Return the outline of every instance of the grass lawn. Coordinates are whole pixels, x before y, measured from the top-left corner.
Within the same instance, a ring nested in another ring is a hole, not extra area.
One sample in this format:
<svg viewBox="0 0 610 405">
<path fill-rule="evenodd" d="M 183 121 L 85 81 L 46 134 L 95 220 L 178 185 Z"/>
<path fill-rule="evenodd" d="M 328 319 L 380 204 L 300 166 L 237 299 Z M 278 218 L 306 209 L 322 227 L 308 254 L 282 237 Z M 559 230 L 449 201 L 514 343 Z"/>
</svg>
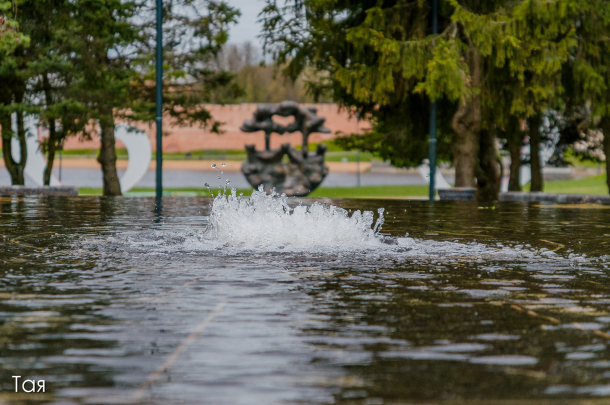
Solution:
<svg viewBox="0 0 610 405">
<path fill-rule="evenodd" d="M 428 186 L 374 186 L 352 187 L 320 187 L 311 194 L 311 198 L 390 198 L 413 197 L 426 197 L 428 193 Z M 608 191 L 606 184 L 606 174 L 596 176 L 578 180 L 556 181 L 548 181 L 543 185 L 546 193 L 607 195 Z M 164 195 L 175 196 L 209 197 L 210 195 L 206 188 L 173 188 L 164 190 Z M 136 197 L 149 197 L 154 196 L 154 188 L 135 188 L 125 195 Z M 100 188 L 79 188 L 79 195 L 101 195 L 102 191 Z M 238 194 L 251 195 L 251 189 L 238 189 Z M 529 184 L 524 187 L 524 191 L 529 191 Z M 216 195 L 217 189 L 213 189 Z"/>
<path fill-rule="evenodd" d="M 195 197 L 210 197 L 210 194 L 206 188 L 165 188 L 162 195 L 166 196 Z M 155 188 L 134 188 L 124 195 L 130 197 L 155 197 Z M 93 195 L 96 196 L 102 195 L 102 188 L 79 188 L 79 196 Z M 252 191 L 251 189 L 238 189 L 237 192 L 246 195 L 250 195 Z M 218 190 L 219 189 L 211 189 L 216 195 Z"/>
<path fill-rule="evenodd" d="M 604 174 L 577 180 L 553 181 L 546 181 L 543 186 L 543 190 L 548 193 L 571 194 L 608 195 L 608 188 L 606 184 L 606 175 Z M 524 187 L 524 191 L 530 191 L 530 184 L 528 184 Z"/>
<path fill-rule="evenodd" d="M 309 197 L 316 198 L 320 198 L 324 197 L 331 198 L 389 198 L 412 197 L 424 197 L 428 196 L 428 186 L 413 185 L 411 186 L 374 186 L 352 187 L 321 187 L 315 190 Z"/>
</svg>

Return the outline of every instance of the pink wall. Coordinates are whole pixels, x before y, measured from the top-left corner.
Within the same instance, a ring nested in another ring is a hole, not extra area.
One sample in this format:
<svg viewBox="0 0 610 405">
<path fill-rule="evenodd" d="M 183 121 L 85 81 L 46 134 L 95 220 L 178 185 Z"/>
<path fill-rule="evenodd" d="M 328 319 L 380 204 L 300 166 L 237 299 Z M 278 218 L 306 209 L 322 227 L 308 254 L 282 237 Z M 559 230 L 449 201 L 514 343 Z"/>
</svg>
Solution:
<svg viewBox="0 0 610 405">
<path fill-rule="evenodd" d="M 225 123 L 222 127 L 225 133 L 217 135 L 198 127 L 171 127 L 164 119 L 164 131 L 169 133 L 163 140 L 163 151 L 168 152 L 185 152 L 206 149 L 243 149 L 246 144 L 255 144 L 257 149 L 264 149 L 264 132 L 244 133 L 238 130 L 244 120 L 252 117 L 258 104 L 245 104 L 221 105 L 207 105 L 214 119 Z M 318 115 L 326 117 L 325 126 L 331 129 L 331 134 L 312 134 L 308 142 L 319 142 L 337 137 L 337 131 L 349 134 L 369 128 L 369 124 L 364 121 L 359 122 L 345 110 L 339 111 L 336 104 L 316 104 Z M 277 148 L 288 141 L 293 145 L 301 145 L 301 133 L 281 135 L 273 134 L 271 140 L 271 148 Z M 99 141 L 80 141 L 76 136 L 66 140 L 64 149 L 94 149 L 99 148 Z M 156 150 L 156 131 L 154 125 L 140 124 L 138 127 L 149 135 L 153 149 Z M 287 123 L 293 120 L 292 118 L 273 117 L 277 123 Z M 119 141 L 117 147 L 122 147 Z"/>
</svg>

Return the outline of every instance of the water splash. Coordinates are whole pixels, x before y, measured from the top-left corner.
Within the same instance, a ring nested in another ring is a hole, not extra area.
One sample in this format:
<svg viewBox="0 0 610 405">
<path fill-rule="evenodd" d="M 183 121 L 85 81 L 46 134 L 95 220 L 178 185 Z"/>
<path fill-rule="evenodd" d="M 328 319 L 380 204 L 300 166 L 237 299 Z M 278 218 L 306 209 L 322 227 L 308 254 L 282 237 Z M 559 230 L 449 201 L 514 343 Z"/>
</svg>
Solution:
<svg viewBox="0 0 610 405">
<path fill-rule="evenodd" d="M 382 245 L 379 233 L 384 220 L 382 208 L 378 210 L 379 216 L 374 224 L 374 212 L 357 210 L 350 216 L 347 210 L 334 206 L 329 206 L 316 202 L 310 205 L 300 205 L 290 208 L 286 194 L 279 195 L 274 192 L 267 195 L 261 185 L 249 198 L 238 197 L 234 188 L 229 195 L 220 194 L 214 198 L 208 226 L 204 234 L 205 239 L 232 246 L 246 246 L 255 248 L 268 247 L 295 247 L 334 246 L 347 245 L 356 243 L 360 245 Z"/>
</svg>

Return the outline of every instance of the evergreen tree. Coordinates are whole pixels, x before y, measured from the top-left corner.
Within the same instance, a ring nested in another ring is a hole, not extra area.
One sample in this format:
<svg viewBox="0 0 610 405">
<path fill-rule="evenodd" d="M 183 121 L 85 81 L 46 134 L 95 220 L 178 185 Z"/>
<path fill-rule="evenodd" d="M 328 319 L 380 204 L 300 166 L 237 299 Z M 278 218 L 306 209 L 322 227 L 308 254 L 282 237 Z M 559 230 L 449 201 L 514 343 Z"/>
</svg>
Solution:
<svg viewBox="0 0 610 405">
<path fill-rule="evenodd" d="M 403 145 L 425 145 L 428 131 L 425 110 L 429 100 L 436 100 L 447 109 L 440 114 L 441 144 L 446 136 L 453 139 L 453 162 L 456 168 L 456 186 L 474 186 L 476 177 L 482 198 L 497 197 L 499 180 L 495 135 L 515 126 L 516 119 L 529 118 L 545 110 L 561 91 L 561 68 L 574 44 L 574 36 L 566 2 L 520 1 L 442 1 L 439 13 L 439 35 L 430 35 L 430 11 L 428 2 L 402 0 L 388 1 L 344 1 L 322 2 L 310 0 L 295 0 L 287 7 L 281 7 L 273 0 L 269 0 L 264 12 L 266 46 L 280 63 L 288 63 L 285 73 L 294 77 L 311 64 L 321 71 L 328 71 L 328 78 L 312 85 L 314 90 L 329 89 L 340 104 L 354 107 L 372 117 L 375 131 L 367 137 L 381 151 L 390 149 L 393 163 L 420 163 L 422 155 Z M 416 127 L 414 136 L 399 136 L 405 143 L 392 142 L 388 133 L 407 132 Z M 400 116 L 397 132 L 383 128 L 390 116 Z M 412 110 L 405 114 L 404 106 L 419 105 L 419 115 Z M 384 131 L 383 136 L 375 136 L 378 130 Z M 497 101 L 508 95 L 508 102 Z M 503 107 L 498 118 L 498 104 Z M 393 112 L 383 116 L 385 109 Z"/>
<path fill-rule="evenodd" d="M 14 20 L 10 19 L 8 15 L 11 9 L 14 5 L 9 1 L 2 0 L 0 3 L 0 56 L 4 56 L 13 51 L 16 46 L 21 42 L 30 40 L 25 36 L 19 32 L 18 25 Z"/>
<path fill-rule="evenodd" d="M 104 183 L 104 195 L 121 195 L 117 173 L 114 131 L 116 118 L 132 121 L 155 122 L 155 56 L 156 40 L 155 21 L 156 9 L 152 3 L 143 1 L 99 0 L 78 0 L 75 14 L 78 24 L 73 43 L 75 58 L 73 63 L 78 73 L 79 81 L 76 87 L 77 99 L 87 106 L 90 117 L 99 122 L 102 143 L 98 159 L 102 167 Z M 221 123 L 213 120 L 209 112 L 200 105 L 209 101 L 211 93 L 220 87 L 230 88 L 228 99 L 241 94 L 241 90 L 232 83 L 233 75 L 213 69 L 212 62 L 227 39 L 227 26 L 234 22 L 239 13 L 223 1 L 207 0 L 175 0 L 164 2 L 163 16 L 164 20 L 163 64 L 164 76 L 164 114 L 170 116 L 170 125 L 209 125 L 212 131 L 219 132 Z"/>
<path fill-rule="evenodd" d="M 72 92 L 76 77 L 71 60 L 71 48 L 65 45 L 70 41 L 69 35 L 75 21 L 72 17 L 73 3 L 66 0 L 58 0 L 40 1 L 22 2 L 23 15 L 27 14 L 27 18 L 23 25 L 31 40 L 27 65 L 28 97 L 29 109 L 40 117 L 40 121 L 48 130 L 49 135 L 43 143 L 42 148 L 47 156 L 47 163 L 43 176 L 44 184 L 49 186 L 55 155 L 67 136 L 74 135 L 85 130 L 87 119 L 85 108 L 79 101 L 74 99 Z"/>
<path fill-rule="evenodd" d="M 305 71 L 314 71 L 305 85 L 314 97 L 327 96 L 345 108 L 372 122 L 373 128 L 369 134 L 338 139 L 346 147 L 373 151 L 397 166 L 417 166 L 427 157 L 429 114 L 429 99 L 426 94 L 412 91 L 425 76 L 426 65 L 433 48 L 430 42 L 430 10 L 428 4 L 420 1 L 396 1 L 383 3 L 373 0 L 320 2 L 312 1 L 293 1 L 283 7 L 276 1 L 269 0 L 261 16 L 264 22 L 264 49 L 271 54 L 286 75 L 294 80 Z M 440 120 L 438 153 L 441 160 L 451 160 L 451 121 Z M 456 102 L 444 97 L 438 104 L 440 116 L 452 115 Z M 441 16 L 441 26 L 447 23 Z"/>
<path fill-rule="evenodd" d="M 18 3 L 1 2 L 0 7 L 2 22 L 0 26 L 0 124 L 2 130 L 2 148 L 5 165 L 11 177 L 12 185 L 25 185 L 24 170 L 27 157 L 26 138 L 26 132 L 24 124 L 25 105 L 24 101 L 26 89 L 27 68 L 25 54 L 30 45 L 29 38 L 23 36 L 17 29 L 19 21 L 15 19 L 18 9 Z M 14 137 L 18 139 L 20 147 L 20 158 L 18 163 L 13 157 L 12 141 Z M 13 130 L 12 114 L 16 114 L 16 131 Z"/>
<path fill-rule="evenodd" d="M 16 32 L 12 23 L 4 19 L 0 33 L 0 102 L 0 124 L 2 128 L 4 158 L 14 184 L 24 184 L 23 172 L 27 157 L 24 118 L 27 113 L 38 115 L 49 131 L 49 136 L 43 146 L 49 159 L 44 175 L 45 183 L 49 183 L 55 153 L 67 136 L 79 133 L 84 137 L 101 136 L 101 146 L 98 160 L 102 168 L 104 195 L 121 195 L 117 172 L 114 131 L 116 118 L 142 121 L 154 121 L 154 86 L 155 14 L 154 4 L 141 0 L 49 0 L 23 0 L 11 3 L 0 2 L 0 10 L 20 21 L 22 29 L 32 40 L 28 42 Z M 234 22 L 239 13 L 222 1 L 208 0 L 176 0 L 164 2 L 165 32 L 165 112 L 171 116 L 173 124 L 182 125 L 202 124 L 212 126 L 212 130 L 218 132 L 221 123 L 215 122 L 201 104 L 210 100 L 211 93 L 223 86 L 227 101 L 241 94 L 241 89 L 233 84 L 233 75 L 214 68 L 212 63 L 226 41 L 228 24 Z M 11 139 L 15 136 L 20 140 L 21 156 L 19 164 L 12 159 Z M 13 134 L 11 120 L 13 112 L 17 118 L 17 131 Z"/>
<path fill-rule="evenodd" d="M 223 103 L 231 101 L 243 94 L 243 90 L 234 82 L 234 74 L 218 67 L 217 60 L 228 38 L 228 29 L 231 24 L 235 23 L 240 13 L 222 0 L 173 0 L 164 2 L 163 83 L 164 114 L 169 116 L 171 126 L 196 125 L 209 128 L 213 132 L 220 133 L 220 125 L 202 105 L 213 101 Z M 138 56 L 134 61 L 135 74 L 130 82 L 130 95 L 132 102 L 129 109 L 122 117 L 134 121 L 155 122 L 155 91 L 154 82 L 156 70 L 154 64 L 156 44 L 155 17 L 155 8 L 144 8 L 141 16 L 144 16 L 143 23 L 138 27 L 141 33 L 138 44 Z"/>
<path fill-rule="evenodd" d="M 610 33 L 610 3 L 602 0 L 581 0 L 575 2 L 577 7 L 572 11 L 578 44 L 574 57 L 569 67 L 566 71 L 567 82 L 572 83 L 569 104 L 574 111 L 586 106 L 590 107 L 590 117 L 582 122 L 579 129 L 594 127 L 597 120 L 592 118 L 599 118 L 599 126 L 603 133 L 603 146 L 606 162 L 606 181 L 610 192 L 610 93 L 609 89 L 610 77 L 610 45 L 607 40 Z"/>
<path fill-rule="evenodd" d="M 75 82 L 71 93 L 87 110 L 87 122 L 92 119 L 99 124 L 101 143 L 100 151 L 97 159 L 102 169 L 104 195 L 112 196 L 121 194 L 119 179 L 116 171 L 115 131 L 115 113 L 130 106 L 129 84 L 134 72 L 130 62 L 136 57 L 130 46 L 138 39 L 138 32 L 130 20 L 138 11 L 140 5 L 134 1 L 110 0 L 78 0 L 73 3 L 72 13 L 75 23 L 70 32 L 69 46 L 72 53 L 71 61 L 74 71 Z M 94 125 L 89 134 L 97 132 L 97 125 Z"/>
<path fill-rule="evenodd" d="M 80 132 L 85 124 L 82 105 L 70 98 L 69 93 L 73 83 L 74 74 L 69 60 L 70 50 L 65 46 L 69 38 L 68 33 L 74 22 L 72 15 L 72 3 L 64 0 L 26 0 L 14 4 L 11 13 L 20 24 L 21 31 L 28 36 L 29 41 L 22 42 L 0 60 L 0 78 L 6 85 L 0 89 L 0 118 L 3 130 L 3 156 L 13 184 L 24 184 L 24 170 L 27 158 L 26 136 L 38 136 L 37 132 L 26 134 L 25 119 L 27 114 L 39 116 L 42 122 L 49 130 L 49 136 L 43 145 L 43 150 L 48 152 L 48 163 L 43 176 L 45 184 L 49 184 L 55 151 L 66 136 Z M 20 150 L 19 162 L 14 161 L 11 140 L 14 136 L 19 140 Z M 12 115 L 16 116 L 16 130 L 14 134 L 11 123 Z"/>
</svg>

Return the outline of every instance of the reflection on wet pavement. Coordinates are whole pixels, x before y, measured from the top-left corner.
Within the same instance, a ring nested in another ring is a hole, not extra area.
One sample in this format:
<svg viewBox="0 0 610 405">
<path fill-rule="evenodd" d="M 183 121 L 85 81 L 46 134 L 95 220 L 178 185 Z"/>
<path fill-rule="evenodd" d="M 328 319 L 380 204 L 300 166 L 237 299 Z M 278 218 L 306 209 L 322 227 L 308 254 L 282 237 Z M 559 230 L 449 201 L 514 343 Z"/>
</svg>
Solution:
<svg viewBox="0 0 610 405">
<path fill-rule="evenodd" d="M 385 404 L 513 400 L 520 404 L 558 400 L 604 400 L 610 393 L 610 290 L 609 277 L 610 209 L 504 203 L 489 211 L 470 204 L 385 201 L 327 201 L 349 210 L 387 208 L 383 233 L 397 238 L 397 244 L 353 244 L 352 249 L 328 247 L 253 249 L 210 243 L 202 238 L 211 199 L 166 199 L 156 216 L 153 199 L 80 198 L 0 198 L 0 275 L 0 403 L 28 403 L 32 397 L 14 394 L 13 374 L 46 381 L 47 393 L 37 398 L 43 403 L 266 404 L 292 403 Z"/>
</svg>

